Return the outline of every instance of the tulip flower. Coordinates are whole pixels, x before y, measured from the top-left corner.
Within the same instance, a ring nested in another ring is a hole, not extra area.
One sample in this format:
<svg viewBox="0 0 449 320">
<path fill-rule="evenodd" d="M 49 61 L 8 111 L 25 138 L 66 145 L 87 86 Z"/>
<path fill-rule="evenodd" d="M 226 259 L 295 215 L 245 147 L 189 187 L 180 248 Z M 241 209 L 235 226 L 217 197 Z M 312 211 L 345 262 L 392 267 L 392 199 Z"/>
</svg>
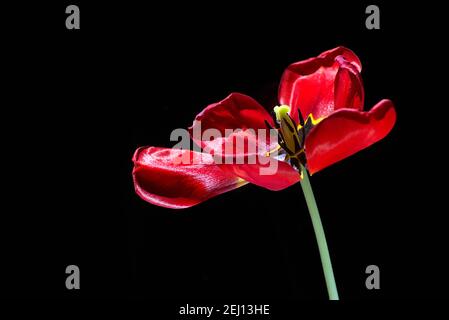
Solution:
<svg viewBox="0 0 449 320">
<path fill-rule="evenodd" d="M 279 105 L 275 106 L 271 114 L 252 98 L 239 93 L 233 93 L 221 101 L 208 106 L 198 114 L 189 130 L 192 139 L 202 150 L 193 150 L 152 147 L 139 148 L 134 155 L 133 179 L 136 192 L 143 199 L 155 205 L 177 209 L 190 207 L 220 194 L 250 183 L 275 191 L 284 189 L 300 181 L 315 231 L 330 299 L 338 299 L 338 295 L 324 232 L 309 179 L 309 173 L 313 174 L 369 146 L 385 137 L 395 125 L 396 115 L 393 103 L 389 100 L 382 100 L 368 111 L 364 111 L 364 91 L 361 75 L 361 63 L 357 56 L 348 48 L 338 47 L 313 58 L 291 64 L 283 73 L 278 92 Z M 269 164 L 277 168 L 273 173 L 263 174 L 268 165 L 264 158 L 269 159 Z M 245 141 L 244 146 L 227 148 L 240 138 Z M 215 130 L 214 139 L 204 138 L 207 130 Z M 253 154 L 257 160 L 251 163 L 246 162 Z M 273 131 L 278 139 L 272 141 Z M 259 134 L 269 130 L 269 135 Z"/>
</svg>

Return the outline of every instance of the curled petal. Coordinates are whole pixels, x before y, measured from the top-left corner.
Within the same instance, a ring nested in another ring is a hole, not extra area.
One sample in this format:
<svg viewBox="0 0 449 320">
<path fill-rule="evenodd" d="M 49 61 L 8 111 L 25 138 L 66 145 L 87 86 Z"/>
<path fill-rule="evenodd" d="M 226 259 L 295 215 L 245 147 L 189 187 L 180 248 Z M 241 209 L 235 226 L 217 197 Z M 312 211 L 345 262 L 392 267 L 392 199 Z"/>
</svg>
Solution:
<svg viewBox="0 0 449 320">
<path fill-rule="evenodd" d="M 233 93 L 221 101 L 210 105 L 197 115 L 193 124 L 189 129 L 192 139 L 203 148 L 208 148 L 216 153 L 225 153 L 224 143 L 228 140 L 214 138 L 210 140 L 210 135 L 218 135 L 222 138 L 227 138 L 231 136 L 240 135 L 245 132 L 246 138 L 249 143 L 257 144 L 259 139 L 258 136 L 258 131 L 267 129 L 266 122 L 273 126 L 273 122 L 269 113 L 256 101 L 250 97 L 239 93 Z M 270 134 L 266 134 L 262 142 L 266 144 Z"/>
<path fill-rule="evenodd" d="M 363 106 L 363 87 L 360 76 L 361 64 L 357 56 L 349 49 L 342 47 L 337 48 L 324 52 L 317 57 L 291 64 L 284 72 L 280 82 L 279 93 L 279 100 L 281 104 L 285 104 L 291 107 L 291 115 L 293 119 L 298 120 L 297 110 L 299 107 L 305 119 L 311 113 L 315 119 L 325 117 L 334 111 L 340 108 L 350 108 L 361 109 Z"/>
<path fill-rule="evenodd" d="M 384 138 L 394 126 L 396 119 L 396 113 L 393 104 L 390 100 L 382 100 L 368 112 L 364 112 L 352 109 L 342 109 L 337 111 L 321 121 L 310 132 L 306 139 L 305 147 L 307 159 L 307 165 L 310 172 L 312 174 L 357 152 Z"/>
<path fill-rule="evenodd" d="M 335 77 L 334 88 L 334 111 L 343 108 L 349 108 L 362 110 L 364 103 L 364 92 L 363 83 L 361 78 L 360 71 L 354 64 L 347 62 L 342 56 L 338 56 L 336 59 L 340 65 Z"/>
<path fill-rule="evenodd" d="M 219 102 L 210 105 L 197 115 L 195 119 L 197 121 L 201 121 L 202 131 L 211 128 L 219 130 L 223 135 L 226 129 L 251 129 L 266 128 L 265 121 L 266 120 L 272 124 L 272 120 L 269 113 L 254 99 L 246 95 L 238 93 L 232 93 L 228 96 Z M 195 124 L 190 129 L 194 129 Z"/>
<path fill-rule="evenodd" d="M 226 168 L 234 174 L 247 181 L 264 188 L 274 191 L 282 190 L 300 181 L 300 174 L 288 163 L 271 158 L 269 163 L 259 164 L 241 164 L 227 165 Z"/>
<path fill-rule="evenodd" d="M 215 164 L 211 155 L 187 150 L 149 147 L 147 148 L 139 148 L 135 153 L 133 159 L 134 164 L 133 177 L 136 193 L 144 200 L 156 205 L 176 209 L 187 208 L 202 202 L 215 196 L 239 187 L 247 183 L 230 171 L 222 170 L 219 165 Z"/>
<path fill-rule="evenodd" d="M 193 124 L 189 131 L 193 141 L 203 148 L 203 153 L 212 154 L 217 163 L 226 163 L 226 170 L 235 171 L 238 176 L 255 184 L 274 190 L 282 189 L 295 182 L 290 179 L 285 180 L 282 174 L 261 174 L 260 171 L 266 171 L 260 160 L 265 158 L 265 154 L 278 146 L 278 134 L 276 130 L 267 130 L 267 123 L 274 127 L 273 120 L 267 111 L 251 97 L 237 93 L 233 93 L 221 101 L 210 105 L 197 115 Z M 288 164 L 281 164 L 279 168 L 292 169 Z M 281 179 L 276 182 L 277 176 Z"/>
</svg>

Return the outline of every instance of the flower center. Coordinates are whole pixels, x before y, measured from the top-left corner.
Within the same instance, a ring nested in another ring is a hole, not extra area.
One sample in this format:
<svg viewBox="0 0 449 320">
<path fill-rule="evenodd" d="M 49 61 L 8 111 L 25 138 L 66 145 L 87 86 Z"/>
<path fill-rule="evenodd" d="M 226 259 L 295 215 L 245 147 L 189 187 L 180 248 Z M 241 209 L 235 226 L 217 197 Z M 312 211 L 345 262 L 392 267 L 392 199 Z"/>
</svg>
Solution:
<svg viewBox="0 0 449 320">
<path fill-rule="evenodd" d="M 287 105 L 275 106 L 272 114 L 276 129 L 278 132 L 278 139 L 280 147 L 286 151 L 286 161 L 288 161 L 296 168 L 300 171 L 301 165 L 306 166 L 306 160 L 304 144 L 307 134 L 313 126 L 317 124 L 322 119 L 315 120 L 312 115 L 309 115 L 305 122 L 299 109 L 298 111 L 299 123 L 298 125 L 290 115 L 291 108 Z M 273 129 L 267 121 L 266 123 L 268 128 Z"/>
</svg>

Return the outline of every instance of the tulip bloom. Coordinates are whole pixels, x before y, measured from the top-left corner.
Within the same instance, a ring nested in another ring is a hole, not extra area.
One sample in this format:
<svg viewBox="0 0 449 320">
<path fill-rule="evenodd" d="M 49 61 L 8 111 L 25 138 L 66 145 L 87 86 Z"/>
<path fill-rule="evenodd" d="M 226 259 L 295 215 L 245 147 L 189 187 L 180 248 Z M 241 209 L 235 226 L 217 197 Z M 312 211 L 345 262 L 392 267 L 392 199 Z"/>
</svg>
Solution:
<svg viewBox="0 0 449 320">
<path fill-rule="evenodd" d="M 393 104 L 388 100 L 382 100 L 369 111 L 363 111 L 364 90 L 360 74 L 361 64 L 357 56 L 351 51 L 343 47 L 338 47 L 306 60 L 291 64 L 285 71 L 281 79 L 278 98 L 281 105 L 274 108 L 275 119 L 255 100 L 243 94 L 233 93 L 223 100 L 208 106 L 196 116 L 194 123 L 189 129 L 195 142 L 204 149 L 211 150 L 210 154 L 187 150 L 152 147 L 138 148 L 133 157 L 134 165 L 133 176 L 136 193 L 143 199 L 153 204 L 176 209 L 190 207 L 217 195 L 239 187 L 249 182 L 268 189 L 277 191 L 288 187 L 301 180 L 301 166 L 313 174 L 369 146 L 386 136 L 394 125 L 396 116 Z M 264 153 L 270 155 L 276 150 L 281 156 L 271 158 L 277 169 L 272 175 L 261 174 L 261 170 L 264 166 L 260 160 L 252 164 L 235 162 L 230 164 L 216 163 L 216 156 L 239 158 L 249 157 L 243 149 L 228 153 L 223 146 L 243 134 Z M 279 133 L 279 146 L 261 139 L 255 133 L 247 134 L 247 129 L 255 131 L 275 127 Z M 208 129 L 216 129 L 224 137 L 216 140 L 203 140 L 201 134 Z M 228 136 L 224 133 L 228 129 L 242 129 L 242 131 Z M 201 126 L 199 136 L 192 133 Z M 191 161 L 179 161 L 180 157 Z"/>
<path fill-rule="evenodd" d="M 234 93 L 218 103 L 211 104 L 198 114 L 189 130 L 192 138 L 206 152 L 150 147 L 138 149 L 135 153 L 133 174 L 135 189 L 139 196 L 150 203 L 170 208 L 186 208 L 197 204 L 217 195 L 239 187 L 249 182 L 271 190 L 281 190 L 300 181 L 313 224 L 329 296 L 332 301 L 339 299 L 328 248 L 318 209 L 309 180 L 308 172 L 315 173 L 369 146 L 385 137 L 394 126 L 396 119 L 395 108 L 390 100 L 382 100 L 369 111 L 363 111 L 364 90 L 360 74 L 361 64 L 357 56 L 349 49 L 338 47 L 321 54 L 317 57 L 291 64 L 284 72 L 279 87 L 279 105 L 273 108 L 273 117 L 255 100 L 242 94 Z M 279 137 L 275 142 L 260 133 L 268 129 Z M 277 169 L 269 174 L 263 173 L 267 163 L 264 158 Z M 208 129 L 218 133 L 218 137 L 209 140 Z M 244 141 L 243 146 L 235 147 L 236 140 Z M 258 158 L 256 162 L 243 161 L 254 157 Z M 216 159 L 230 159 L 231 163 L 220 161 Z"/>
</svg>

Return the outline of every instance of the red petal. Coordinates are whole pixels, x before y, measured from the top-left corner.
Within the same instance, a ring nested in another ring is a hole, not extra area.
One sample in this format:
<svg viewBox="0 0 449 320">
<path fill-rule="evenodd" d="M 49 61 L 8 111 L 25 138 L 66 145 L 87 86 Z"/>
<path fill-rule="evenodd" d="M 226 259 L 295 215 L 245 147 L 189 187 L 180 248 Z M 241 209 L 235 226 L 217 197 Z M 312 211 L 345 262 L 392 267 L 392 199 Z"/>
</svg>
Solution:
<svg viewBox="0 0 449 320">
<path fill-rule="evenodd" d="M 361 78 L 360 71 L 355 65 L 348 62 L 340 56 L 336 58 L 339 61 L 340 67 L 337 72 L 334 85 L 334 111 L 343 108 L 349 108 L 362 110 L 364 103 L 364 92 L 363 83 Z"/>
<path fill-rule="evenodd" d="M 311 114 L 316 118 L 325 117 L 337 109 L 342 108 L 352 108 L 361 109 L 363 106 L 363 87 L 360 76 L 361 64 L 357 56 L 349 49 L 342 47 L 337 48 L 324 52 L 317 57 L 291 64 L 285 71 L 281 79 L 279 90 L 279 100 L 281 104 L 289 105 L 292 109 L 290 115 L 297 121 L 297 108 L 300 109 L 304 118 Z"/>
<path fill-rule="evenodd" d="M 201 112 L 195 119 L 193 126 L 189 128 L 192 139 L 208 152 L 214 155 L 215 159 L 224 163 L 221 168 L 249 182 L 271 190 L 281 190 L 299 181 L 299 174 L 287 163 L 272 158 L 268 160 L 265 156 L 266 152 L 277 147 L 277 133 L 272 141 L 266 129 L 265 120 L 273 126 L 272 118 L 266 110 L 251 97 L 237 93 L 233 93 L 220 102 L 210 105 Z M 204 139 L 203 134 L 207 129 L 216 129 L 221 136 L 212 140 Z M 237 131 L 227 136 L 225 129 L 231 130 L 242 129 L 242 131 Z M 264 130 L 264 136 L 260 135 L 258 130 Z M 270 166 L 277 169 L 274 171 L 269 170 Z M 237 143 L 239 139 L 243 144 Z M 195 131 L 200 135 L 196 136 Z"/>
<path fill-rule="evenodd" d="M 153 204 L 169 208 L 177 209 L 190 207 L 217 195 L 239 187 L 247 183 L 229 171 L 223 170 L 217 165 L 213 163 L 213 159 L 210 155 L 187 150 L 173 149 L 152 147 L 136 149 L 133 159 L 134 163 L 133 176 L 136 193 L 143 199 Z"/>
<path fill-rule="evenodd" d="M 243 179 L 254 184 L 273 191 L 278 191 L 286 188 L 300 181 L 300 175 L 291 165 L 283 161 L 279 161 L 271 158 L 273 168 L 277 168 L 272 172 L 269 168 L 269 164 L 244 164 L 240 165 L 236 164 L 232 165 L 227 165 L 226 169 Z M 270 170 L 270 174 L 264 174 L 263 169 Z"/>
<path fill-rule="evenodd" d="M 218 129 L 223 135 L 226 129 L 251 129 L 266 128 L 264 121 L 265 120 L 269 121 L 272 125 L 272 120 L 269 113 L 256 101 L 252 98 L 246 95 L 238 93 L 231 93 L 230 95 L 221 101 L 210 105 L 197 115 L 195 119 L 197 121 L 201 121 L 201 125 L 203 130 L 211 128 Z M 193 129 L 195 122 L 192 127 L 188 129 Z"/>
<path fill-rule="evenodd" d="M 203 148 L 204 152 L 212 154 L 216 160 L 226 164 L 227 169 L 234 171 L 238 176 L 255 184 L 273 190 L 280 190 L 299 180 L 290 178 L 286 172 L 292 171 L 298 175 L 287 163 L 276 166 L 282 170 L 277 174 L 265 175 L 261 173 L 268 164 L 263 165 L 259 159 L 266 159 L 265 154 L 278 146 L 277 133 L 274 129 L 274 135 L 270 138 L 270 132 L 266 128 L 265 120 L 273 126 L 272 119 L 267 111 L 249 96 L 237 93 L 233 93 L 220 102 L 210 105 L 198 115 L 189 131 L 194 141 Z M 211 140 L 204 136 L 205 130 L 215 129 L 219 136 Z M 271 159 L 272 163 L 277 163 L 276 159 Z M 233 131 L 230 135 L 227 131 Z"/>
<path fill-rule="evenodd" d="M 357 152 L 384 138 L 394 126 L 396 119 L 396 113 L 393 104 L 390 100 L 382 100 L 368 112 L 364 112 L 352 109 L 342 109 L 325 118 L 312 129 L 306 138 L 305 147 L 307 159 L 307 165 L 309 170 L 312 174 Z"/>
<path fill-rule="evenodd" d="M 257 143 L 257 129 L 266 129 L 265 119 L 273 126 L 272 119 L 267 111 L 256 101 L 250 97 L 239 93 L 233 93 L 221 101 L 210 105 L 197 115 L 193 124 L 189 129 L 192 139 L 202 147 L 208 147 L 212 150 L 219 151 L 224 154 L 224 147 L 222 147 L 223 140 L 215 141 L 203 140 L 203 134 L 205 130 L 212 129 L 216 129 L 222 137 L 226 137 L 226 131 L 239 129 L 244 130 L 250 129 L 254 130 L 254 134 L 247 132 L 246 137 L 253 143 Z"/>
</svg>

